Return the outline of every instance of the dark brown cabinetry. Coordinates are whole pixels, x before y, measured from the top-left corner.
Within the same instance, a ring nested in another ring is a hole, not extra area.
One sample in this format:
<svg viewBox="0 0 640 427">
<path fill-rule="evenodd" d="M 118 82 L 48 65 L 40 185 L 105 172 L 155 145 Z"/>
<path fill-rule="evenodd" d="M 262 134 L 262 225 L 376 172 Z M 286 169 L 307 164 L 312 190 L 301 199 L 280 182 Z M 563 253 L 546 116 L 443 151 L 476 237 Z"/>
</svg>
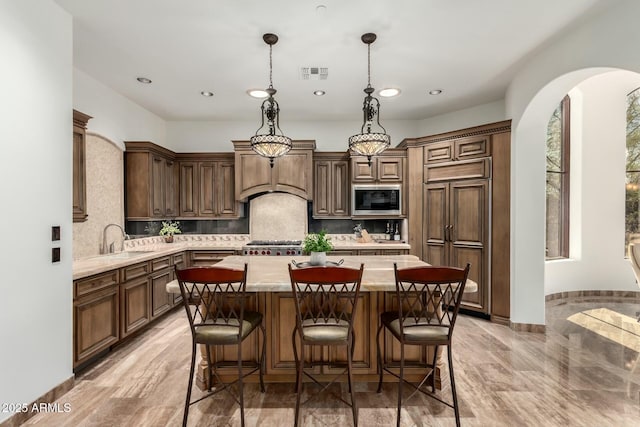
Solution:
<svg viewBox="0 0 640 427">
<path fill-rule="evenodd" d="M 462 302 L 464 308 L 488 313 L 488 264 L 489 216 L 489 179 L 463 180 L 441 183 L 424 184 L 424 228 L 425 234 L 423 255 L 425 260 L 432 265 L 448 265 L 463 266 L 470 262 L 472 266 L 468 277 L 478 283 L 478 291 L 473 293 L 465 293 Z"/>
<path fill-rule="evenodd" d="M 360 156 L 351 156 L 352 181 L 355 183 L 402 183 L 404 180 L 404 163 L 406 155 L 406 150 L 389 149 L 380 155 L 372 158 L 370 166 L 366 157 Z"/>
<path fill-rule="evenodd" d="M 350 217 L 349 200 L 350 187 L 349 166 L 348 153 L 314 153 L 314 167 L 313 218 L 321 218 L 330 217 Z"/>
<path fill-rule="evenodd" d="M 231 218 L 238 217 L 238 204 L 235 200 L 235 173 L 233 155 L 229 155 L 227 160 L 209 161 L 204 161 L 198 162 L 198 181 L 199 185 L 197 211 L 199 217 L 220 217 Z"/>
<path fill-rule="evenodd" d="M 240 254 L 233 250 L 201 250 L 197 251 L 189 251 L 189 266 L 191 267 L 210 266 L 222 261 L 225 257 L 238 254 Z"/>
<path fill-rule="evenodd" d="M 123 338 L 127 336 L 148 324 L 151 319 L 150 306 L 150 291 L 148 275 L 150 271 L 149 263 L 148 261 L 121 268 L 121 276 L 122 282 L 120 286 L 120 337 Z"/>
<path fill-rule="evenodd" d="M 174 217 L 178 215 L 178 168 L 175 159 L 175 153 L 149 142 L 141 142 L 132 141 L 124 143 L 126 147 L 125 158 L 125 210 L 126 218 L 132 220 L 143 219 Z"/>
<path fill-rule="evenodd" d="M 442 264 L 463 267 L 467 262 L 471 263 L 470 278 L 478 283 L 478 292 L 463 294 L 463 308 L 490 316 L 493 321 L 509 324 L 510 278 L 509 268 L 510 246 L 510 199 L 510 121 L 504 121 L 436 135 L 406 140 L 399 145 L 407 150 L 407 211 L 411 252 L 431 264 Z"/>
<path fill-rule="evenodd" d="M 315 147 L 315 141 L 294 141 L 292 149 L 285 155 L 276 159 L 273 168 L 270 167 L 268 159 L 260 156 L 251 150 L 249 141 L 233 141 L 235 153 L 235 178 L 236 184 L 235 199 L 240 200 L 245 200 L 252 195 L 270 191 L 282 191 L 294 194 L 308 200 L 313 198 L 313 169 L 312 160 Z"/>
<path fill-rule="evenodd" d="M 73 205 L 73 222 L 82 222 L 86 221 L 88 216 L 86 202 L 86 128 L 88 122 L 92 117 L 73 109 Z"/>
<path fill-rule="evenodd" d="M 74 367 L 80 364 L 108 348 L 119 340 L 119 275 L 117 269 L 74 282 L 74 310 L 73 314 L 74 326 L 74 340 L 73 363 Z"/>
</svg>

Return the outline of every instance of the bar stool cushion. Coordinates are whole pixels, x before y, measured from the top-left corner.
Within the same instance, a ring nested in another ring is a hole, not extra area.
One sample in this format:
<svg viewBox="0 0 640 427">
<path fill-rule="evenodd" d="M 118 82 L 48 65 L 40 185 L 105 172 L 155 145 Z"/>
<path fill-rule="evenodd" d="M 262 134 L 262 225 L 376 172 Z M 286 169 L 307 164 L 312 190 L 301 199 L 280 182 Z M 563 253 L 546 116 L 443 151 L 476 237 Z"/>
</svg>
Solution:
<svg viewBox="0 0 640 427">
<path fill-rule="evenodd" d="M 344 342 L 347 338 L 349 333 L 349 322 L 344 320 L 332 319 L 316 319 L 315 321 L 312 319 L 306 319 L 302 324 L 303 339 L 310 342 L 326 342 L 328 343 L 338 341 Z"/>
<path fill-rule="evenodd" d="M 229 319 L 228 323 L 221 320 L 208 324 L 196 327 L 195 339 L 197 343 L 205 344 L 218 345 L 232 344 L 238 342 L 238 323 L 237 319 Z M 262 314 L 257 312 L 249 311 L 245 311 L 242 329 L 241 339 L 243 339 L 251 333 L 262 321 Z"/>
<path fill-rule="evenodd" d="M 448 341 L 449 327 L 431 324 L 427 318 L 412 319 L 405 319 L 403 331 L 405 341 Z M 400 338 L 401 336 L 399 316 L 398 312 L 386 312 L 381 314 L 381 321 L 396 337 Z"/>
</svg>

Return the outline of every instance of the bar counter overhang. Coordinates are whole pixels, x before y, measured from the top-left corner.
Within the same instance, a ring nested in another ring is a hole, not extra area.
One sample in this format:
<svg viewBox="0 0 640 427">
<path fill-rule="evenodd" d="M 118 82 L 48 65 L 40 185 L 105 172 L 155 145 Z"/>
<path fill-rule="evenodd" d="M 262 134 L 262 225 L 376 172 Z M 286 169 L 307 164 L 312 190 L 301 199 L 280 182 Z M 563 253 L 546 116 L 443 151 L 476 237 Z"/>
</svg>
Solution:
<svg viewBox="0 0 640 427">
<path fill-rule="evenodd" d="M 287 265 L 293 260 L 288 257 L 268 257 L 230 256 L 215 265 L 235 269 L 243 269 L 246 262 L 248 266 L 247 281 L 247 309 L 263 312 L 267 338 L 266 370 L 264 378 L 266 382 L 295 382 L 295 365 L 291 339 L 295 320 L 295 310 Z M 376 336 L 381 312 L 397 309 L 395 292 L 394 263 L 401 269 L 429 265 L 413 255 L 391 255 L 387 256 L 328 256 L 327 260 L 337 262 L 343 259 L 342 267 L 358 268 L 364 263 L 360 299 L 354 324 L 355 338 L 353 364 L 354 380 L 362 382 L 377 382 Z M 318 367 L 319 378 L 331 379 L 344 370 L 341 364 L 346 363 L 346 354 L 343 348 L 315 348 L 310 356 L 315 360 L 330 360 L 336 362 L 336 367 Z M 218 372 L 229 379 L 237 376 L 237 351 L 234 346 L 212 347 L 212 361 L 229 361 L 230 367 Z M 408 346 L 405 350 L 405 360 L 421 363 L 428 363 L 432 360 L 433 348 L 424 348 L 417 346 Z M 244 341 L 242 350 L 243 360 L 255 360 L 262 344 L 256 333 Z M 389 335 L 385 335 L 382 344 L 385 359 L 389 361 L 399 360 L 399 344 Z M 201 358 L 197 371 L 197 385 L 202 389 L 206 389 L 207 360 Z M 410 367 L 406 369 L 408 379 L 417 379 L 424 375 L 424 368 L 419 369 Z M 440 355 L 435 373 L 437 388 L 441 387 L 440 374 L 442 363 Z M 180 293 L 178 282 L 175 280 L 167 284 L 167 292 Z M 468 279 L 464 292 L 477 292 L 477 283 Z M 309 257 L 301 256 L 292 258 L 297 262 L 309 261 Z M 385 375 L 385 381 L 398 381 L 393 377 Z M 257 376 L 248 376 L 247 381 L 257 381 Z"/>
</svg>

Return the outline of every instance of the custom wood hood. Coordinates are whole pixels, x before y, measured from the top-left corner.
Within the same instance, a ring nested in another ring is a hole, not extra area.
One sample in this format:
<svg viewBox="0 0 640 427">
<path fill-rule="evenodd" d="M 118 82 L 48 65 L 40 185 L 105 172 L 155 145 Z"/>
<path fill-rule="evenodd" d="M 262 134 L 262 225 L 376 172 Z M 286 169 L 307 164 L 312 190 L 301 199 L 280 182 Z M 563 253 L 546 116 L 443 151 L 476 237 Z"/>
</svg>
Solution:
<svg viewBox="0 0 640 427">
<path fill-rule="evenodd" d="M 251 150 L 250 141 L 233 141 L 235 153 L 235 192 L 236 200 L 245 201 L 251 195 L 274 191 L 290 193 L 311 201 L 313 197 L 313 153 L 315 146 L 315 140 L 298 140 L 293 142 L 293 148 L 284 156 L 277 158 L 273 168 L 270 167 L 268 159 L 260 156 Z"/>
</svg>

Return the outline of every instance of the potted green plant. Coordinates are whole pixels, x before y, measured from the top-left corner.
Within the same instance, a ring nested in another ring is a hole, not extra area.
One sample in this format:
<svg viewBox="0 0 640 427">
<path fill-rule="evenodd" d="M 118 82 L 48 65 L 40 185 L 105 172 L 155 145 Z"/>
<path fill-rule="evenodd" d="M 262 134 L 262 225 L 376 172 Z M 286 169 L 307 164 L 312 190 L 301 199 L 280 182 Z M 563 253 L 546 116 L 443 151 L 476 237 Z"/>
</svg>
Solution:
<svg viewBox="0 0 640 427">
<path fill-rule="evenodd" d="M 303 247 L 303 251 L 310 254 L 310 265 L 326 265 L 326 252 L 332 251 L 333 247 L 329 237 L 327 237 L 325 230 L 322 230 L 318 233 L 311 233 L 305 236 Z"/>
<path fill-rule="evenodd" d="M 162 221 L 162 227 L 159 232 L 159 235 L 164 236 L 167 243 L 172 243 L 174 234 L 180 234 L 181 232 L 179 226 L 179 222 L 175 221 L 169 222 Z"/>
</svg>

